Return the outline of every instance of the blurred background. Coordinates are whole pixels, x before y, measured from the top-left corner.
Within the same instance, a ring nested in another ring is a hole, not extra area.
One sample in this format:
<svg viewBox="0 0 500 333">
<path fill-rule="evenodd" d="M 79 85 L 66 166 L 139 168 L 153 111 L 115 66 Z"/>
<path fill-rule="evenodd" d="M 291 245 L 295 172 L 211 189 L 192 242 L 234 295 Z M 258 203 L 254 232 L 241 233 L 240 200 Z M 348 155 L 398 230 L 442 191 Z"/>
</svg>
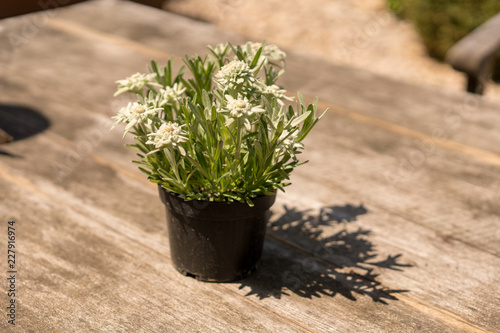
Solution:
<svg viewBox="0 0 500 333">
<path fill-rule="evenodd" d="M 333 62 L 364 69 L 400 80 L 421 84 L 459 90 L 464 90 L 466 78 L 463 74 L 454 70 L 447 64 L 442 62 L 447 50 L 460 39 L 500 11 L 500 0 L 294 0 L 168 0 L 163 5 L 164 9 L 213 23 L 222 28 L 234 31 L 254 41 L 265 40 L 290 50 L 310 53 Z M 500 98 L 500 86 L 496 84 L 488 84 L 485 93 L 486 98 Z M 494 78 L 500 79 L 500 67 L 497 62 Z"/>
<path fill-rule="evenodd" d="M 311 54 L 335 63 L 363 69 L 404 81 L 422 85 L 437 86 L 445 89 L 464 90 L 466 79 L 464 74 L 456 71 L 443 61 L 446 51 L 460 39 L 500 11 L 500 0 L 293 0 L 137 0 L 135 1 L 211 23 L 223 29 L 232 31 L 254 41 L 264 40 L 285 49 Z M 1 2 L 0 7 L 0 18 L 38 10 L 44 7 L 50 8 L 51 4 L 66 5 L 84 0 L 25 0 L 16 2 Z M 486 86 L 485 98 L 500 99 L 500 86 L 496 83 Z M 498 83 L 500 77 L 500 61 L 497 60 L 493 76 Z"/>
</svg>

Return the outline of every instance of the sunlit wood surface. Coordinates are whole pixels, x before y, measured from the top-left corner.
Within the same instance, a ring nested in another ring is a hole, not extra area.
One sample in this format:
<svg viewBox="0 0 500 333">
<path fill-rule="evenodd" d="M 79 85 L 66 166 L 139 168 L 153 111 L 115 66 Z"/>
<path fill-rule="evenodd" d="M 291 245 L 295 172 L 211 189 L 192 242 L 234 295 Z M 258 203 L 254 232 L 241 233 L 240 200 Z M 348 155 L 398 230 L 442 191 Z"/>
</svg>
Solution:
<svg viewBox="0 0 500 333">
<path fill-rule="evenodd" d="M 126 1 L 92 1 L 70 7 L 0 21 L 0 127 L 16 140 L 0 145 L 0 250 L 1 308 L 7 314 L 7 222 L 16 221 L 16 326 L 8 325 L 6 314 L 0 317 L 0 332 L 500 332 L 500 103 L 489 102 L 465 93 L 404 84 L 358 70 L 333 65 L 303 54 L 288 53 L 288 70 L 280 83 L 292 94 L 300 90 L 309 100 L 318 95 L 322 109 L 331 108 L 309 137 L 302 158 L 311 161 L 294 172 L 293 183 L 274 205 L 260 269 L 246 280 L 225 284 L 203 283 L 177 273 L 170 263 L 164 208 L 153 185 L 130 162 L 135 153 L 125 147 L 119 130 L 110 132 L 111 117 L 127 100 L 113 97 L 116 80 L 145 69 L 151 58 L 163 61 L 173 56 L 206 52 L 205 46 L 227 41 L 238 43 L 245 39 L 203 23 Z"/>
</svg>

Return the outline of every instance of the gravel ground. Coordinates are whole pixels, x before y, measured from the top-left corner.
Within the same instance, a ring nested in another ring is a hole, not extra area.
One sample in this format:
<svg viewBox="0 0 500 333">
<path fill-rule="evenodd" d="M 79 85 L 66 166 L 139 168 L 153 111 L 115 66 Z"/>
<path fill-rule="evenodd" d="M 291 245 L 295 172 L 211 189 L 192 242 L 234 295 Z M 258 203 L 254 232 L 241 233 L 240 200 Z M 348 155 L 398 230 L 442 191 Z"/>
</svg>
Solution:
<svg viewBox="0 0 500 333">
<path fill-rule="evenodd" d="M 400 20 L 386 10 L 386 0 L 207 0 L 168 0 L 164 8 L 170 11 L 210 22 L 224 29 L 233 31 L 253 41 L 265 40 L 282 48 L 312 54 L 333 62 L 371 71 L 400 80 L 424 85 L 437 86 L 445 89 L 464 90 L 465 78 L 463 74 L 455 71 L 449 66 L 427 56 L 425 48 L 414 28 L 409 22 Z M 500 85 L 490 84 L 485 93 L 485 98 L 500 100 Z"/>
</svg>

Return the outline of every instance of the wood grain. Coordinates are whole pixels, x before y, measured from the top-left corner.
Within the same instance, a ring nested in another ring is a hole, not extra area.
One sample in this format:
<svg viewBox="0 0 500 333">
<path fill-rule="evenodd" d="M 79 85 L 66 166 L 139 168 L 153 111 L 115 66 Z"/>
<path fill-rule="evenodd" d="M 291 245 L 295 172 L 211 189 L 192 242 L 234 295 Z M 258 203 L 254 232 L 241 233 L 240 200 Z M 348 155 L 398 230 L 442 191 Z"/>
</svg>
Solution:
<svg viewBox="0 0 500 333">
<path fill-rule="evenodd" d="M 471 112 L 452 124 L 443 117 L 455 106 L 468 102 L 468 95 L 405 85 L 357 70 L 335 66 L 303 55 L 291 54 L 288 71 L 283 82 L 291 93 L 299 89 L 311 97 L 317 95 L 330 110 L 307 140 L 303 159 L 311 162 L 297 169 L 285 194 L 280 193 L 273 212 L 260 269 L 248 279 L 230 284 L 203 283 L 182 276 L 171 267 L 163 210 L 154 186 L 148 183 L 131 162 L 134 153 L 126 149 L 119 130 L 110 132 L 111 116 L 126 100 L 113 101 L 114 81 L 137 71 L 144 71 L 150 58 L 203 51 L 204 45 L 242 38 L 219 30 L 212 26 L 127 2 L 90 2 L 60 10 L 57 17 L 19 50 L 2 72 L 0 104 L 29 106 L 48 118 L 52 126 L 35 136 L 1 146 L 15 157 L 0 154 L 0 220 L 15 219 L 19 226 L 20 266 L 19 327 L 26 332 L 85 331 L 277 332 L 497 332 L 499 328 L 500 224 L 498 205 L 498 134 L 493 125 L 498 120 L 498 104 L 478 100 Z M 6 237 L 0 237 L 0 248 L 6 247 Z M 9 329 L 5 321 L 0 321 L 0 330 Z M 438 138 L 435 129 L 444 130 Z"/>
</svg>

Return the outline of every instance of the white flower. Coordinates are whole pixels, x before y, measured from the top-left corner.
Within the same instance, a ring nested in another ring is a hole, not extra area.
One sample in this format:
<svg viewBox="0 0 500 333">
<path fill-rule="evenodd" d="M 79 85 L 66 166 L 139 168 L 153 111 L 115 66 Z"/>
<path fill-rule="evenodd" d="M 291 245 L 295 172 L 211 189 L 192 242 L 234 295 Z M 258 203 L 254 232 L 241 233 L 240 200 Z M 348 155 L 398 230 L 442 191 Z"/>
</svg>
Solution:
<svg viewBox="0 0 500 333">
<path fill-rule="evenodd" d="M 247 63 L 238 60 L 234 60 L 229 63 L 221 68 L 219 72 L 215 76 L 215 81 L 218 83 L 222 90 L 232 89 L 242 85 L 246 82 L 253 84 L 255 80 L 252 72 Z"/>
<path fill-rule="evenodd" d="M 117 115 L 111 118 L 116 120 L 116 121 L 112 128 L 114 128 L 117 124 L 121 123 L 125 123 L 127 124 L 125 128 L 124 135 L 135 125 L 141 123 L 149 123 L 152 118 L 158 115 L 158 111 L 163 110 L 159 108 L 149 108 L 141 104 L 134 102 L 135 103 L 130 103 L 125 107 L 124 107 L 119 110 Z"/>
<path fill-rule="evenodd" d="M 250 103 L 246 97 L 244 99 L 239 93 L 237 99 L 236 99 L 229 95 L 225 95 L 227 102 L 226 107 L 218 111 L 224 113 L 228 113 L 229 117 L 226 122 L 226 126 L 228 126 L 236 119 L 240 118 L 242 119 L 247 130 L 251 130 L 251 125 L 248 118 L 252 116 L 256 113 L 260 113 L 266 111 L 259 106 L 255 106 Z"/>
<path fill-rule="evenodd" d="M 180 126 L 173 122 L 167 122 L 163 123 L 155 133 L 148 134 L 149 139 L 145 144 L 153 144 L 157 150 L 150 152 L 150 154 L 157 151 L 162 148 L 168 146 L 176 146 L 180 143 L 188 140 L 188 138 L 184 136 L 187 133 L 182 130 L 182 126 Z"/>
<path fill-rule="evenodd" d="M 143 89 L 146 85 L 151 86 L 162 87 L 155 81 L 156 73 L 144 74 L 140 73 L 136 73 L 125 79 L 116 81 L 118 84 L 118 89 L 114 95 L 115 96 L 125 92 L 141 93 Z"/>
<path fill-rule="evenodd" d="M 238 99 L 234 99 L 231 95 L 226 95 L 227 103 L 226 109 L 229 113 L 232 118 L 238 118 L 244 116 L 251 116 L 255 112 L 263 112 L 264 110 L 258 106 L 254 106 L 250 103 L 246 97 L 242 99 L 240 94 L 238 95 Z"/>
<path fill-rule="evenodd" d="M 260 56 L 259 63 L 264 62 L 262 63 L 266 64 L 270 62 L 276 63 L 274 62 L 284 61 L 285 57 L 286 57 L 286 53 L 281 50 L 275 45 L 264 45 Z M 248 42 L 244 45 L 248 56 L 248 61 L 252 61 L 255 56 L 257 52 L 263 45 L 262 43 Z"/>
<path fill-rule="evenodd" d="M 290 132 L 286 130 L 284 130 L 281 135 L 279 139 L 281 142 L 276 149 L 277 152 L 286 151 L 287 151 L 293 154 L 294 150 L 298 149 L 302 149 L 305 147 L 304 146 L 301 142 L 297 142 L 296 139 L 298 133 L 299 132 L 295 131 L 290 134 Z"/>
<path fill-rule="evenodd" d="M 268 85 L 263 85 L 261 92 L 266 95 L 270 95 L 273 97 L 280 99 L 285 99 L 293 102 L 293 98 L 285 95 L 286 91 L 286 90 L 283 89 L 276 85 L 266 86 Z"/>
<path fill-rule="evenodd" d="M 180 86 L 176 83 L 172 86 L 172 87 L 168 86 L 164 89 L 160 89 L 159 96 L 160 99 L 159 106 L 162 106 L 166 104 L 171 104 L 177 101 L 181 98 L 183 94 L 186 89 L 184 87 Z"/>
</svg>

